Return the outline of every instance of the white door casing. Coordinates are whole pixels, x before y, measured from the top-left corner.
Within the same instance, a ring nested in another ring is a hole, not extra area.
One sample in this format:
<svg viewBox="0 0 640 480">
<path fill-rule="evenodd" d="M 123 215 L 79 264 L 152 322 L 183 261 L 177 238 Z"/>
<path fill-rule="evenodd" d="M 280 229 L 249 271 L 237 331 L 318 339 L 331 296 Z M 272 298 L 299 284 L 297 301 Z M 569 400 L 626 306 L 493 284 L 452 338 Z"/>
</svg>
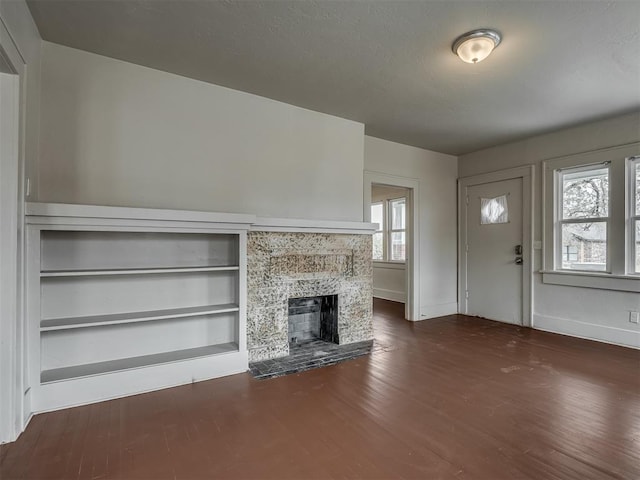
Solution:
<svg viewBox="0 0 640 480">
<path fill-rule="evenodd" d="M 2 341 L 0 353 L 0 443 L 15 440 L 25 427 L 31 417 L 28 393 L 29 389 L 25 377 L 25 365 L 28 358 L 25 342 L 23 309 L 24 297 L 23 278 L 24 266 L 24 227 L 25 131 L 26 89 L 27 81 L 26 62 L 8 30 L 0 17 L 0 49 L 2 78 L 0 82 L 0 120 L 2 127 L 0 134 L 0 254 L 0 334 Z"/>
<path fill-rule="evenodd" d="M 459 197 L 459 283 L 458 288 L 459 312 L 514 324 L 530 326 L 532 314 L 532 245 L 533 165 L 459 179 L 458 189 Z M 509 223 L 499 224 L 481 224 L 481 198 L 491 199 L 503 195 L 507 196 Z M 522 245 L 522 265 L 516 264 L 515 245 Z"/>
<path fill-rule="evenodd" d="M 22 353 L 18 345 L 20 333 L 18 322 L 19 309 L 18 268 L 18 195 L 19 175 L 18 144 L 18 127 L 19 123 L 18 106 L 19 91 L 18 76 L 0 72 L 0 406 L 0 443 L 14 440 L 21 429 L 21 403 L 19 358 Z"/>
</svg>

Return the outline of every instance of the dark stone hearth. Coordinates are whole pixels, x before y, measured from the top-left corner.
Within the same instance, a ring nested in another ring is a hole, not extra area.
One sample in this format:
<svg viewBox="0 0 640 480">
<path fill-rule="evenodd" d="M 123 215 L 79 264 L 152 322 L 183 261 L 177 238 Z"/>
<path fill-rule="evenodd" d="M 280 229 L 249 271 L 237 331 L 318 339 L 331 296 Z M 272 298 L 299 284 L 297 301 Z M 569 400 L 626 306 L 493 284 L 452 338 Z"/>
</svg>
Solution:
<svg viewBox="0 0 640 480">
<path fill-rule="evenodd" d="M 250 363 L 250 371 L 256 379 L 267 379 L 305 371 L 316 368 L 335 364 L 369 354 L 377 348 L 373 341 L 366 341 L 343 345 L 325 342 L 317 339 L 306 342 L 290 345 L 290 356 Z"/>
</svg>

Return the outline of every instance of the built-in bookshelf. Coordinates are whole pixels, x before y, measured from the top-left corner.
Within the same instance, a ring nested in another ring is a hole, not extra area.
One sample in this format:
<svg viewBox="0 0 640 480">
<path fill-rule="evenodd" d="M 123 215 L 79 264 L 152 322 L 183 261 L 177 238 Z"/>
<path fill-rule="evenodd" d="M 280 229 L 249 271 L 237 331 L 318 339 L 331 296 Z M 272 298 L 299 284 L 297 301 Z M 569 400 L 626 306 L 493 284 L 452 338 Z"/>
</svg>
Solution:
<svg viewBox="0 0 640 480">
<path fill-rule="evenodd" d="M 27 204 L 28 275 L 27 282 L 27 306 L 33 351 L 30 367 L 33 411 L 38 411 L 101 400 L 245 371 L 247 366 L 245 305 L 246 289 L 246 232 L 253 218 L 245 215 L 54 204 Z"/>
</svg>

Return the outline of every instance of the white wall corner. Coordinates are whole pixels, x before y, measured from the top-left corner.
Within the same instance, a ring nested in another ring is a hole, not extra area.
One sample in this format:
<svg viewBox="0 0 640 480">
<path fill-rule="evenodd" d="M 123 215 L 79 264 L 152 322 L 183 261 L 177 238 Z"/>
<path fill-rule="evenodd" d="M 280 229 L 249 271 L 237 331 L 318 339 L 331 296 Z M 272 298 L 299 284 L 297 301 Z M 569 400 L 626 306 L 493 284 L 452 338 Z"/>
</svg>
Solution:
<svg viewBox="0 0 640 480">
<path fill-rule="evenodd" d="M 373 297 L 396 302 L 405 303 L 406 301 L 406 293 L 403 291 L 399 291 L 380 288 L 375 288 L 374 286 L 373 291 Z"/>
<path fill-rule="evenodd" d="M 640 330 L 625 329 L 582 322 L 574 320 L 535 314 L 533 316 L 533 328 L 544 331 L 566 335 L 574 337 L 603 342 L 638 349 L 640 349 Z"/>
<path fill-rule="evenodd" d="M 430 305 L 426 305 L 421 306 L 420 313 L 421 311 L 419 320 L 424 320 L 458 313 L 458 302 L 452 302 L 450 303 L 438 304 Z"/>
</svg>

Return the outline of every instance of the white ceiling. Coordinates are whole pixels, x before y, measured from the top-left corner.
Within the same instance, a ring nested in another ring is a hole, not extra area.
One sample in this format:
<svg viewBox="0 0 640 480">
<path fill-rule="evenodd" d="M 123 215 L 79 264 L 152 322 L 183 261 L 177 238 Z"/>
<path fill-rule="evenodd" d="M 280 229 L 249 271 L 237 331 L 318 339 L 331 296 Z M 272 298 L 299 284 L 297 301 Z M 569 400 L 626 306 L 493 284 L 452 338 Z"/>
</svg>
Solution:
<svg viewBox="0 0 640 480">
<path fill-rule="evenodd" d="M 640 1 L 632 1 L 324 1 L 104 1 L 28 0 L 28 5 L 45 40 L 252 93 L 307 108 L 363 122 L 369 135 L 452 154 L 460 154 L 561 128 L 640 109 Z M 488 59 L 477 65 L 464 64 L 450 50 L 451 44 L 458 35 L 480 26 L 495 28 L 503 33 L 503 42 Z"/>
</svg>

